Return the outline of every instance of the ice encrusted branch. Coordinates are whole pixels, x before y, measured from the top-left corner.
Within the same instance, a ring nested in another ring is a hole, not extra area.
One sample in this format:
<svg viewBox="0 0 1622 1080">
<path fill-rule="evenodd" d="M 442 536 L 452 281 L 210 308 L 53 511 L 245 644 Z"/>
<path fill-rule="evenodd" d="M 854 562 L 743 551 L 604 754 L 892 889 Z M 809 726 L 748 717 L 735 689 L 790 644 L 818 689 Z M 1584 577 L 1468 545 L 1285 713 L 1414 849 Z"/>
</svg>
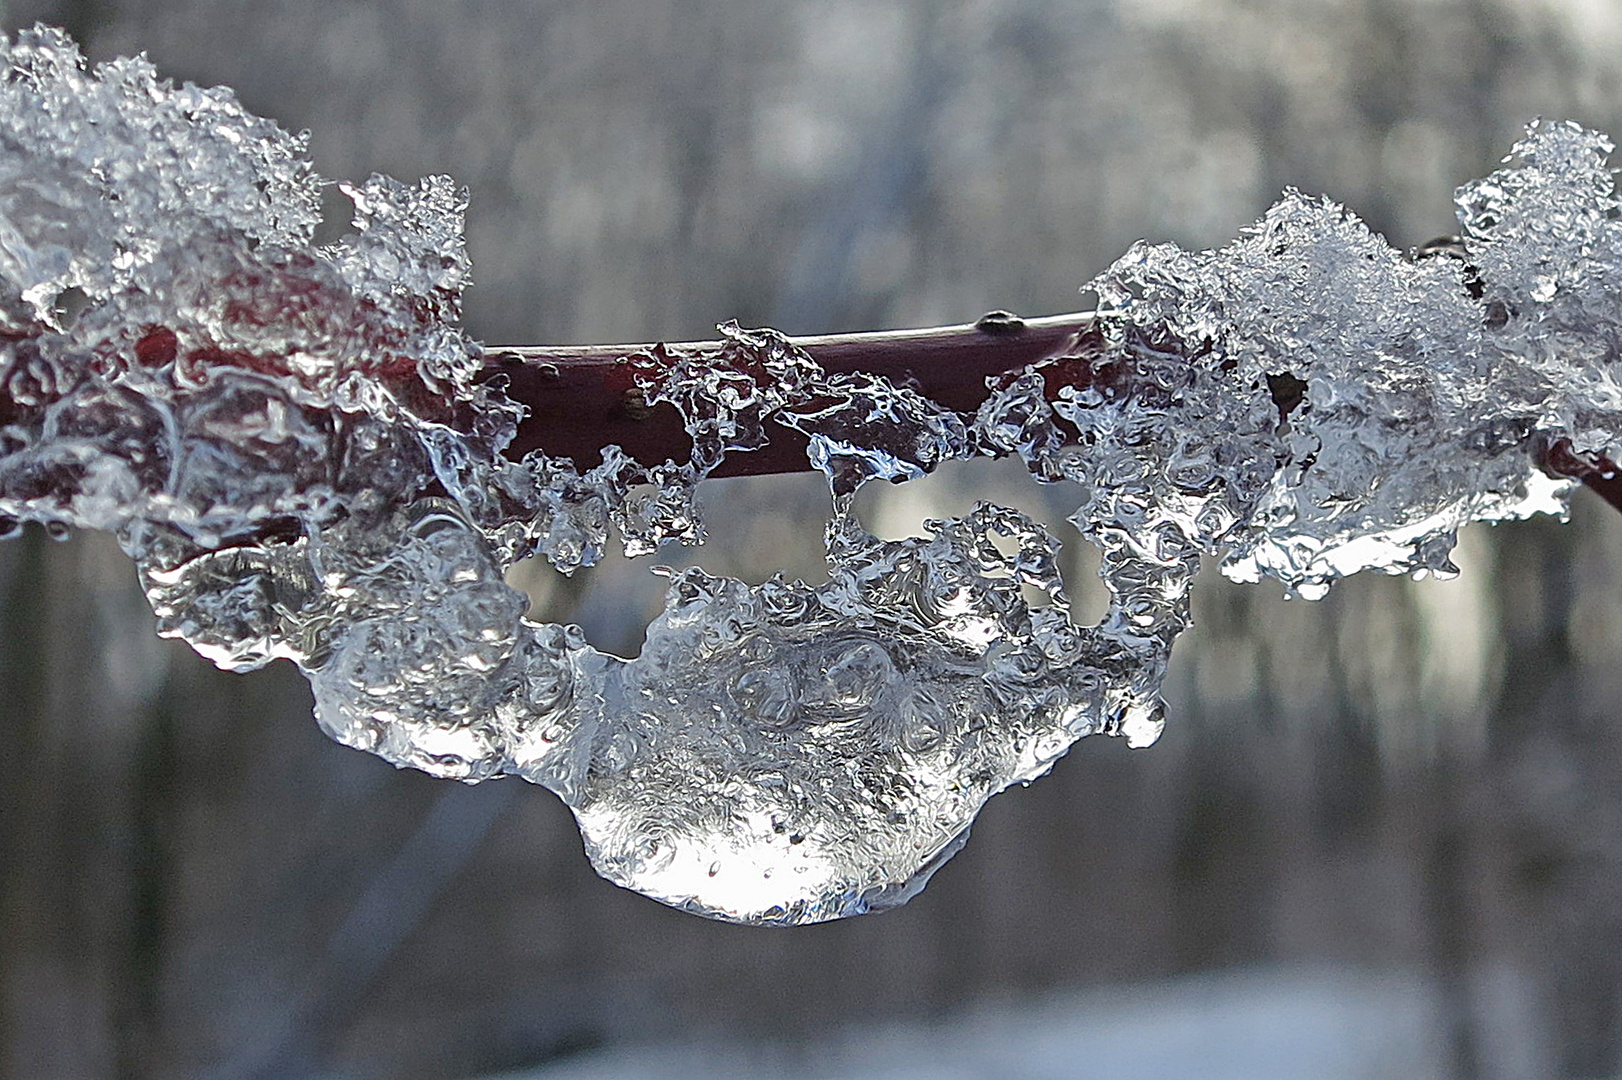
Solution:
<svg viewBox="0 0 1622 1080">
<path fill-rule="evenodd" d="M 1543 470 L 1606 473 L 1622 449 L 1616 356 L 1622 329 L 1622 231 L 1604 137 L 1563 122 L 1533 124 L 1509 167 L 1459 191 L 1461 241 L 1431 257 L 1405 258 L 1336 204 L 1291 192 L 1231 246 L 1210 253 L 1139 244 L 1096 281 L 1100 313 L 1025 325 L 1006 319 L 916 337 L 804 340 L 730 325 L 708 346 L 487 352 L 456 325 L 468 266 L 460 230 L 466 197 L 444 177 L 409 186 L 381 177 L 348 187 L 357 231 L 331 247 L 313 246 L 320 185 L 299 138 L 245 112 L 227 90 L 168 85 L 140 58 L 88 70 L 63 34 L 35 29 L 0 47 L 0 511 L 11 522 L 112 530 L 135 561 L 162 631 L 234 671 L 288 657 L 311 679 L 319 724 L 341 742 L 438 775 L 474 781 L 512 774 L 553 789 L 576 813 L 593 863 L 610 879 L 703 915 L 774 924 L 832 919 L 904 901 L 954 849 L 989 796 L 1042 773 L 1079 737 L 1103 731 L 1146 746 L 1161 730 L 1160 687 L 1202 553 L 1241 581 L 1270 577 L 1308 598 L 1357 569 L 1447 575 L 1455 531 L 1466 522 L 1562 512 L 1572 483 Z M 799 463 L 825 471 L 834 494 L 826 584 L 741 581 L 681 570 L 634 660 L 593 650 L 574 627 L 532 620 L 502 574 L 518 559 L 544 556 L 565 573 L 596 561 L 615 533 L 631 556 L 702 537 L 692 493 L 707 476 Z M 1072 480 L 1082 493 L 1071 523 L 1099 549 L 1111 607 L 1096 627 L 1071 622 L 1051 532 L 1018 512 L 986 503 L 901 542 L 878 540 L 852 514 L 852 493 L 870 479 L 912 480 L 950 459 L 1017 453 L 1038 481 Z"/>
<path fill-rule="evenodd" d="M 676 343 L 487 347 L 484 378 L 503 378 L 504 392 L 525 410 L 505 455 L 516 460 L 534 450 L 584 463 L 596 463 L 605 444 L 616 446 L 639 462 L 687 460 L 691 443 L 680 412 L 668 404 L 650 405 L 644 388 L 679 357 L 719 356 L 727 344 L 720 340 Z M 1062 385 L 1078 389 L 1091 378 L 1092 368 L 1081 361 L 1104 357 L 1111 341 L 1097 322 L 1109 314 L 1085 312 L 1031 319 L 996 310 L 971 324 L 911 330 L 822 335 L 787 339 L 828 373 L 870 373 L 912 388 L 933 401 L 961 413 L 975 413 L 1011 373 L 1031 368 L 1044 372 L 1044 391 L 1054 395 Z M 1622 511 L 1622 479 L 1615 464 L 1602 455 L 1578 455 L 1566 439 L 1534 439 L 1529 446 L 1535 460 L 1551 475 L 1578 479 L 1617 510 Z M 725 458 L 710 476 L 761 475 L 814 471 L 803 434 L 786 427 L 761 449 Z M 1306 384 L 1286 371 L 1267 375 L 1268 389 L 1283 418 L 1306 399 Z M 1457 237 L 1443 237 L 1408 252 L 1409 258 L 1464 257 L 1464 247 Z"/>
</svg>

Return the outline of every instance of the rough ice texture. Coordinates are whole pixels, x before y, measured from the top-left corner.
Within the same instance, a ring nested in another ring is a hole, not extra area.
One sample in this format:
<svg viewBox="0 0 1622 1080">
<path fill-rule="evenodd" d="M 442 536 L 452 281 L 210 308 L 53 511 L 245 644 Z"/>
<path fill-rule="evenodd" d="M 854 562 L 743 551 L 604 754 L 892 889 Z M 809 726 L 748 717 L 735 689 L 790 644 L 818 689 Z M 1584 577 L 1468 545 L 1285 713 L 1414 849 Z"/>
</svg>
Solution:
<svg viewBox="0 0 1622 1080">
<path fill-rule="evenodd" d="M 1197 253 L 1140 244 L 1094 283 L 1104 310 L 1070 355 L 1000 378 L 976 416 L 961 416 L 875 376 L 829 376 L 781 335 L 726 326 L 716 353 L 639 356 L 648 398 L 678 407 L 694 443 L 690 461 L 648 468 L 611 446 L 588 472 L 539 453 L 504 459 L 520 408 L 478 376 L 483 353 L 456 325 L 468 266 L 460 231 L 466 197 L 443 177 L 408 186 L 379 176 L 342 189 L 355 204 L 355 233 L 329 248 L 311 246 L 320 190 L 301 139 L 243 111 L 230 92 L 160 82 L 145 60 L 118 60 L 89 73 L 65 36 L 36 29 L 0 48 L 0 522 L 112 529 L 133 557 L 164 632 L 233 671 L 291 658 L 311 679 L 319 723 L 338 741 L 438 775 L 473 781 L 514 774 L 552 789 L 574 809 L 595 865 L 612 880 L 702 915 L 755 922 L 808 923 L 901 903 L 957 848 L 987 797 L 1045 772 L 1078 737 L 1105 731 L 1147 746 L 1162 727 L 1158 693 L 1201 552 L 1244 581 L 1267 575 L 1309 598 L 1356 569 L 1443 574 L 1460 524 L 1561 510 L 1569 482 L 1547 479 L 1532 462 L 1536 442 L 1566 438 L 1578 454 L 1617 459 L 1622 406 L 1616 380 L 1622 235 L 1604 138 L 1569 124 L 1533 124 L 1511 167 L 1459 192 L 1462 242 L 1449 252 L 1407 259 L 1335 204 L 1291 193 L 1228 249 Z M 785 426 L 803 432 L 834 493 L 826 585 L 772 579 L 756 587 L 693 569 L 678 573 L 636 659 L 597 652 L 574 627 L 531 621 L 502 574 L 518 558 L 542 556 L 566 572 L 596 561 L 617 531 L 629 555 L 702 538 L 692 491 L 725 455 L 760 448 Z M 950 458 L 1019 453 L 1039 481 L 1075 480 L 1085 495 L 1071 521 L 1099 549 L 1112 606 L 1097 627 L 1072 624 L 1048 529 L 1016 512 L 988 504 L 906 541 L 880 541 L 853 517 L 851 494 L 868 479 L 915 479 Z"/>
</svg>

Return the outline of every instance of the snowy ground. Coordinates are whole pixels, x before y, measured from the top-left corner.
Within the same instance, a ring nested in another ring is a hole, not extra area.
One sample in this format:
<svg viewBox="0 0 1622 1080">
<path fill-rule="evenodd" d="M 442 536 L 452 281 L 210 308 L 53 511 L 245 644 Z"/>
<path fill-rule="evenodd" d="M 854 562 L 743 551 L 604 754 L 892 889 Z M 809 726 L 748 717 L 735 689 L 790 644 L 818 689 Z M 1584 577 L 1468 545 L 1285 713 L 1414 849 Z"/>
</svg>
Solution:
<svg viewBox="0 0 1622 1080">
<path fill-rule="evenodd" d="M 1017 1004 L 988 1005 L 933 1021 L 846 1029 L 823 1040 L 794 1046 L 719 1044 L 661 1045 L 593 1051 L 540 1070 L 504 1076 L 500 1080 L 989 1080 L 1286 1080 L 1425 1080 L 1449 1074 L 1438 1005 L 1429 984 L 1415 977 L 1364 974 L 1328 969 L 1277 969 L 1211 974 L 1108 991 L 1092 990 Z"/>
</svg>

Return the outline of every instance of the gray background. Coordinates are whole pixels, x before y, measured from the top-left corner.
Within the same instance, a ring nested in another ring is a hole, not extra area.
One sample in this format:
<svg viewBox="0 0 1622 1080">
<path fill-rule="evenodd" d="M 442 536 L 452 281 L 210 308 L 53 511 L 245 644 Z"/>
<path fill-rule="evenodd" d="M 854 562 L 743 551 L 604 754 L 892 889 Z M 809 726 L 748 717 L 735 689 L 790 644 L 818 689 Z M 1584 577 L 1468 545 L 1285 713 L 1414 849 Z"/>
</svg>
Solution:
<svg viewBox="0 0 1622 1080">
<path fill-rule="evenodd" d="M 594 878 L 562 805 L 515 780 L 473 788 L 436 782 L 330 744 L 313 726 L 305 684 L 285 665 L 239 678 L 154 635 L 129 565 L 103 535 L 53 545 L 33 530 L 0 553 L 0 1077 L 449 1078 L 534 1066 L 613 1045 L 749 1044 L 813 1056 L 825 1033 L 954 1015 L 970 1006 L 1233 968 L 1394 973 L 1420 989 L 1441 1075 L 1598 1078 L 1622 1071 L 1622 521 L 1585 496 L 1568 528 L 1546 521 L 1467 532 L 1460 581 L 1354 580 L 1320 604 L 1281 601 L 1276 587 L 1202 583 L 1170 687 L 1172 724 L 1153 750 L 1087 739 L 1045 780 L 992 801 L 963 853 L 906 910 L 788 933 L 726 926 L 676 914 Z M 1491 169 L 1533 115 L 1568 116 L 1622 134 L 1622 6 L 1608 0 L 878 0 L 611 0 L 557 4 L 516 0 L 10 0 L 6 29 L 45 19 L 68 27 L 96 59 L 145 49 L 169 76 L 236 87 L 248 108 L 310 132 L 314 162 L 330 178 L 449 172 L 471 188 L 469 329 L 489 343 L 696 338 L 726 317 L 801 332 L 967 321 L 995 306 L 1041 315 L 1083 305 L 1075 290 L 1139 236 L 1213 246 L 1259 214 L 1286 184 L 1335 195 L 1400 246 L 1451 231 L 1451 188 Z M 717 484 L 714 544 L 680 558 L 759 580 L 776 568 L 816 576 L 823 497 L 813 477 Z M 613 561 L 570 582 L 533 568 L 514 574 L 549 619 L 579 621 L 598 645 L 633 652 L 659 587 L 642 569 Z M 1062 501 L 991 464 L 865 497 L 869 524 L 894 535 L 986 495 L 1062 515 Z M 1086 551 L 1070 553 L 1080 613 L 1098 609 Z"/>
</svg>

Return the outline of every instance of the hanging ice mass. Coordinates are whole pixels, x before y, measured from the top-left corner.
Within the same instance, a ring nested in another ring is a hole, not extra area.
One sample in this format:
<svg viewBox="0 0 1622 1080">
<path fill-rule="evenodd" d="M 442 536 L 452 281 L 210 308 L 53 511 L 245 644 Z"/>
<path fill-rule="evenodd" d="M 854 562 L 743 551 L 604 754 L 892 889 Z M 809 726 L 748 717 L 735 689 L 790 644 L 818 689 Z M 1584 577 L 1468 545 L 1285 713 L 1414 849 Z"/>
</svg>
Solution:
<svg viewBox="0 0 1622 1080">
<path fill-rule="evenodd" d="M 445 177 L 407 186 L 380 176 L 347 188 L 357 231 L 330 247 L 313 246 L 319 187 L 300 138 L 244 111 L 228 90 L 168 85 L 140 58 L 87 68 L 64 34 L 36 29 L 5 45 L 0 93 L 0 509 L 11 532 L 23 521 L 112 530 L 135 562 L 164 632 L 233 671 L 291 658 L 311 680 L 319 723 L 338 741 L 438 775 L 473 781 L 514 774 L 554 790 L 577 814 L 592 862 L 611 880 L 705 916 L 781 924 L 837 918 L 905 901 L 956 848 L 987 797 L 1043 773 L 1080 736 L 1107 732 L 1147 746 L 1162 726 L 1158 691 L 1202 552 L 1241 581 L 1272 577 L 1307 598 L 1358 569 L 1449 574 L 1454 531 L 1465 522 L 1561 512 L 1575 475 L 1605 473 L 1622 450 L 1615 344 L 1622 339 L 1622 234 L 1604 137 L 1564 122 L 1532 124 L 1510 167 L 1459 191 L 1460 243 L 1430 258 L 1405 258 L 1336 204 L 1291 192 L 1228 248 L 1208 253 L 1139 244 L 1096 281 L 1099 313 L 1026 323 L 1010 318 L 912 336 L 801 341 L 730 325 L 709 345 L 487 352 L 458 328 L 465 198 Z M 819 467 L 834 490 L 826 585 L 678 573 L 634 660 L 593 650 L 575 628 L 532 620 L 502 574 L 518 558 L 545 557 L 565 573 L 595 561 L 616 532 L 630 555 L 702 537 L 692 493 L 716 472 L 769 469 Z M 1071 623 L 1047 527 L 989 503 L 903 542 L 876 539 L 852 513 L 852 494 L 865 481 L 916 479 L 950 458 L 1018 454 L 1038 481 L 1073 480 L 1085 494 L 1070 523 L 1099 548 L 1112 604 L 1096 627 Z M 957 356 L 956 383 L 920 359 Z M 57 304 L 71 289 L 88 302 L 70 321 Z"/>
</svg>

